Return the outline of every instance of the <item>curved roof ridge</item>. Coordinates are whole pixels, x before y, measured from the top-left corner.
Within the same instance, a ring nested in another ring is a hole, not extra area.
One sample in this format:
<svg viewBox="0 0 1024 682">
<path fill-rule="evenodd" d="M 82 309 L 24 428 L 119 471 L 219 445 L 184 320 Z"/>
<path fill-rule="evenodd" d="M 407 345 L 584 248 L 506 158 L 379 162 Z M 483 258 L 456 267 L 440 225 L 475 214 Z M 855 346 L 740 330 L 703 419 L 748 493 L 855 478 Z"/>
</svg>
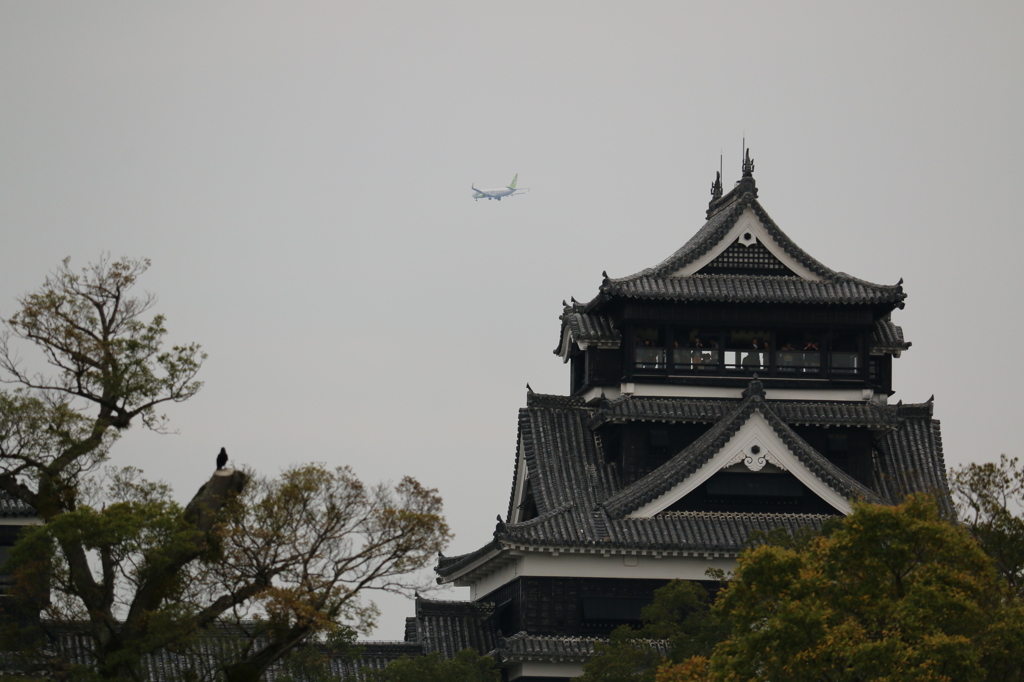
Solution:
<svg viewBox="0 0 1024 682">
<path fill-rule="evenodd" d="M 751 208 L 767 232 L 783 251 L 813 273 L 832 283 L 848 282 L 871 288 L 890 289 L 902 294 L 902 279 L 897 285 L 883 285 L 867 281 L 827 267 L 800 247 L 775 223 L 757 200 L 755 194 L 748 191 L 728 204 L 717 208 L 707 221 L 684 245 L 658 264 L 624 277 L 606 279 L 607 284 L 623 283 L 647 277 L 666 278 L 676 271 L 695 261 L 710 251 L 727 235 L 747 207 Z M 781 275 L 771 275 L 776 279 L 787 276 Z M 701 276 L 699 272 L 687 277 Z"/>
<path fill-rule="evenodd" d="M 509 536 L 509 530 L 522 529 L 527 529 L 544 523 L 559 515 L 571 510 L 577 506 L 572 502 L 565 502 L 544 513 L 525 521 L 509 524 L 506 525 L 506 532 L 499 537 Z"/>
<path fill-rule="evenodd" d="M 622 282 L 646 276 L 665 276 L 664 271 L 678 269 L 707 253 L 728 232 L 750 202 L 754 201 L 753 194 L 745 193 L 730 208 L 723 207 L 717 212 L 681 247 L 658 264 L 625 277 L 609 279 L 613 282 Z"/>
<path fill-rule="evenodd" d="M 755 396 L 752 395 L 743 400 L 728 414 L 692 443 L 661 466 L 622 489 L 604 501 L 602 505 L 611 517 L 619 518 L 665 493 L 681 481 L 687 478 L 704 464 L 728 442 L 752 411 Z"/>
<path fill-rule="evenodd" d="M 692 443 L 661 466 L 605 500 L 602 505 L 612 518 L 620 518 L 664 494 L 688 478 L 717 454 L 755 411 L 760 413 L 797 459 L 828 486 L 846 498 L 859 498 L 874 502 L 882 502 L 879 495 L 840 469 L 819 453 L 781 419 L 759 393 L 751 393 L 740 404 Z"/>
</svg>

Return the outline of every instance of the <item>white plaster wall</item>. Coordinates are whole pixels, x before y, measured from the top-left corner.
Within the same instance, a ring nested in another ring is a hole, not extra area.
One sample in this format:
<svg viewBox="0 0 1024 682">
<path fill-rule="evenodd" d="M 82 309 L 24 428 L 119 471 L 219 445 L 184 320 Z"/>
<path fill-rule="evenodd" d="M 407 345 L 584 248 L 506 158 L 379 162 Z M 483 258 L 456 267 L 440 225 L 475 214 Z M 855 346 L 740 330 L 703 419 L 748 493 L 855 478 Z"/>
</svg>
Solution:
<svg viewBox="0 0 1024 682">
<path fill-rule="evenodd" d="M 613 398 L 612 393 L 629 394 L 640 397 L 681 397 L 727 399 L 737 399 L 742 397 L 743 387 L 698 386 L 680 385 L 650 384 L 628 382 L 614 388 L 605 388 L 606 397 Z M 772 400 L 852 401 L 868 401 L 874 399 L 874 392 L 870 389 L 847 389 L 773 388 L 765 390 L 766 398 Z M 599 396 L 602 389 L 592 389 L 591 393 L 595 393 Z M 746 378 L 740 374 L 735 378 Z"/>
<path fill-rule="evenodd" d="M 523 677 L 577 677 L 583 674 L 582 663 L 572 662 L 545 662 L 527 661 L 527 662 L 512 664 L 508 669 L 510 681 Z"/>
</svg>

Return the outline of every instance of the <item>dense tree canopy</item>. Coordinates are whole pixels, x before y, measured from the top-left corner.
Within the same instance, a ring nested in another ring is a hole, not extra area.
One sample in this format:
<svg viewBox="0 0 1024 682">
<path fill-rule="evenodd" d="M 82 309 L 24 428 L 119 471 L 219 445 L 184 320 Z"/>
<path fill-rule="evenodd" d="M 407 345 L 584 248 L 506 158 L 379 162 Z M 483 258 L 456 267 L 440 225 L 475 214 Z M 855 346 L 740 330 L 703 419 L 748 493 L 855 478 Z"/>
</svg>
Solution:
<svg viewBox="0 0 1024 682">
<path fill-rule="evenodd" d="M 167 425 L 159 407 L 191 398 L 202 385 L 195 379 L 205 356 L 195 343 L 166 348 L 163 316 L 147 317 L 155 298 L 132 292 L 149 261 L 104 259 L 76 273 L 66 260 L 37 291 L 20 299 L 20 309 L 6 321 L 0 339 L 0 378 L 9 388 L 0 392 L 0 490 L 34 507 L 45 524 L 27 529 L 10 557 L 19 599 L 8 605 L 4 641 L 22 652 L 22 669 L 70 679 L 143 679 L 142 660 L 147 654 L 169 647 L 185 648 L 208 627 L 230 623 L 236 640 L 212 672 L 230 680 L 253 680 L 296 648 L 320 636 L 371 628 L 377 611 L 360 597 L 368 590 L 406 591 L 418 585 L 410 573 L 426 566 L 450 537 L 437 493 L 406 477 L 395 486 L 366 486 L 346 467 L 331 469 L 319 464 L 292 465 L 274 480 L 241 471 L 222 471 L 203 484 L 188 506 L 177 504 L 167 486 L 146 481 L 139 469 L 102 467 L 119 432 L 137 422 L 159 432 Z M 66 648 L 46 645 L 50 628 L 71 624 L 85 639 L 88 665 L 76 667 Z M 35 348 L 44 362 L 32 367 L 20 351 Z M 40 622 L 25 616 L 45 605 Z"/>
<path fill-rule="evenodd" d="M 940 518 L 930 497 L 914 496 L 898 507 L 859 505 L 832 535 L 818 538 L 804 551 L 763 545 L 742 554 L 735 579 L 717 600 L 713 610 L 731 621 L 731 633 L 707 658 L 694 658 L 680 665 L 665 664 L 656 678 L 661 682 L 684 680 L 1021 680 L 1024 673 L 1024 609 L 985 553 L 965 530 Z"/>
</svg>

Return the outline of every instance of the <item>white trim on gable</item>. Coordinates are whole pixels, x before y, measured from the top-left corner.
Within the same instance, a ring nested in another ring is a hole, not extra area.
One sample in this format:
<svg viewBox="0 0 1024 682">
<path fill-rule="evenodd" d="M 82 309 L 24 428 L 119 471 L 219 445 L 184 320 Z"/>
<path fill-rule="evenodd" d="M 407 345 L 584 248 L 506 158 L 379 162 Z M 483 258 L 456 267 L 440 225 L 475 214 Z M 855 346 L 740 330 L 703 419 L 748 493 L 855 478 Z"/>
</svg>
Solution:
<svg viewBox="0 0 1024 682">
<path fill-rule="evenodd" d="M 767 231 L 751 207 L 747 207 L 724 238 L 709 251 L 696 260 L 669 275 L 671 277 L 682 277 L 694 275 L 716 258 L 736 241 L 748 246 L 756 242 L 762 243 L 767 250 L 795 274 L 805 280 L 812 281 L 821 281 L 822 278 L 797 261 L 783 250 Z"/>
<path fill-rule="evenodd" d="M 747 465 L 750 470 L 760 470 L 766 462 L 788 471 L 823 500 L 845 515 L 852 513 L 851 502 L 823 482 L 793 454 L 762 415 L 756 410 L 715 456 L 685 480 L 629 515 L 630 519 L 653 517 L 690 493 L 720 470 L 751 459 Z"/>
<path fill-rule="evenodd" d="M 518 460 L 516 478 L 516 486 L 513 495 L 510 523 L 521 523 L 523 519 L 521 506 L 524 500 L 528 471 L 525 460 L 525 448 L 522 442 L 520 442 L 517 458 Z"/>
</svg>

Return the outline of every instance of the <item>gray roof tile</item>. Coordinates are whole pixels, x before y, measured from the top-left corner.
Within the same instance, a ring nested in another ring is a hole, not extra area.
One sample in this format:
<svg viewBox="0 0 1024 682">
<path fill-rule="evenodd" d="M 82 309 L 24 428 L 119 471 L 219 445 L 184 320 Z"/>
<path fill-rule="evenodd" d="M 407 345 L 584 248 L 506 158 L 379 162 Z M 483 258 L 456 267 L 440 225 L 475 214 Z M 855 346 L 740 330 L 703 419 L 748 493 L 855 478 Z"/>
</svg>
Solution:
<svg viewBox="0 0 1024 682">
<path fill-rule="evenodd" d="M 614 517 L 625 515 L 650 502 L 685 480 L 714 456 L 732 437 L 754 412 L 759 412 L 768 422 L 797 458 L 831 488 L 848 499 L 861 499 L 876 503 L 884 501 L 877 494 L 840 469 L 811 447 L 786 424 L 760 395 L 752 394 L 739 403 L 733 410 L 693 443 L 660 467 L 617 493 L 601 504 Z"/>
<path fill-rule="evenodd" d="M 589 407 L 578 399 L 530 393 L 527 406 L 519 411 L 519 436 L 539 515 L 530 521 L 500 526 L 494 540 L 472 553 L 441 559 L 436 570 L 442 582 L 460 574 L 475 562 L 510 545 L 538 548 L 576 548 L 580 551 L 655 551 L 697 553 L 739 553 L 751 531 L 820 525 L 826 517 L 810 515 L 734 513 L 664 512 L 648 519 L 622 518 L 623 514 L 657 495 L 667 484 L 658 478 L 682 478 L 700 448 L 711 448 L 732 429 L 747 410 L 759 410 L 798 457 L 828 483 L 848 497 L 895 503 L 911 492 L 933 492 L 947 509 L 949 502 L 938 422 L 932 419 L 931 405 L 879 406 L 867 403 L 796 401 L 711 400 L 682 398 L 624 398 Z M 600 425 L 608 421 L 653 420 L 717 423 L 668 470 L 624 488 L 613 467 L 605 463 Z M 789 428 L 801 424 L 868 428 L 876 433 L 876 479 L 870 487 L 862 485 L 823 458 Z"/>
<path fill-rule="evenodd" d="M 870 338 L 870 350 L 872 354 L 899 353 L 909 348 L 912 344 L 904 339 L 902 328 L 892 322 L 891 315 L 887 315 L 877 322 Z"/>
<path fill-rule="evenodd" d="M 416 641 L 421 644 L 425 653 L 439 652 L 446 658 L 454 657 L 459 651 L 470 648 L 484 654 L 494 648 L 498 638 L 498 634 L 493 622 L 494 604 L 487 602 L 473 602 L 428 600 L 418 596 L 416 603 L 415 625 L 417 637 Z"/>
<path fill-rule="evenodd" d="M 35 509 L 29 505 L 11 496 L 4 491 L 0 491 L 0 518 L 9 517 L 31 517 L 36 515 Z"/>
<path fill-rule="evenodd" d="M 748 191 L 733 191 L 717 203 L 705 225 L 677 251 L 657 265 L 626 277 L 603 280 L 599 295 L 580 309 L 585 313 L 596 313 L 603 303 L 612 297 L 689 302 L 890 305 L 901 308 L 905 297 L 901 283 L 889 286 L 871 283 L 828 268 L 801 249 L 779 228 L 756 200 L 756 189 L 751 181 Z M 716 247 L 727 235 L 747 207 L 754 211 L 773 240 L 794 260 L 818 277 L 821 281 L 807 281 L 784 269 L 777 275 L 695 274 L 683 277 L 671 275 L 696 261 Z"/>
<path fill-rule="evenodd" d="M 643 276 L 606 281 L 601 287 L 602 294 L 624 298 L 663 300 L 677 302 L 779 303 L 802 304 L 899 304 L 905 297 L 901 287 L 876 285 L 853 279 L 839 279 L 832 281 L 810 281 L 794 276 L 697 274 L 687 277 Z"/>
</svg>

